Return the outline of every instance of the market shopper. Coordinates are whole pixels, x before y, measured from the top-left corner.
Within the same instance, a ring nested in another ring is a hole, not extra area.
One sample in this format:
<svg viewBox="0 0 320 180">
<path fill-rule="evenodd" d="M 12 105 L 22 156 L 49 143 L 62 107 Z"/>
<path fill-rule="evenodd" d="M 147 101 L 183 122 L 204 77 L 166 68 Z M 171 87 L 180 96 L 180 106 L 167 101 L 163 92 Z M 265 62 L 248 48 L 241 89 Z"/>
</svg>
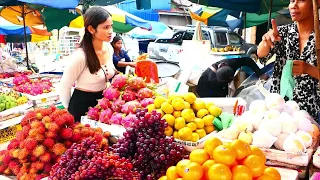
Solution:
<svg viewBox="0 0 320 180">
<path fill-rule="evenodd" d="M 315 44 L 314 25 L 314 18 L 312 0 L 290 0 L 289 9 L 293 23 L 277 27 L 275 20 L 272 20 L 272 29 L 264 35 L 258 47 L 258 51 L 257 52 L 261 62 L 264 63 L 274 55 L 276 55 L 274 70 L 272 77 L 272 83 L 271 92 L 280 93 L 280 80 L 284 66 L 287 60 L 294 60 L 292 72 L 294 76 L 295 82 L 294 94 L 293 99 L 299 104 L 300 108 L 309 112 L 317 121 L 320 110 L 320 90 L 318 85 L 319 73 L 317 69 L 317 61 Z"/>
<path fill-rule="evenodd" d="M 263 74 L 259 67 L 257 65 L 251 58 L 247 57 L 242 58 L 225 59 L 213 64 L 204 71 L 198 82 L 196 93 L 201 97 L 226 97 L 228 94 L 228 85 L 234 78 L 235 72 L 240 68 L 244 66 L 248 67 L 255 72 L 257 76 L 260 76 L 260 78 L 267 79 L 267 75 Z"/>
<path fill-rule="evenodd" d="M 112 61 L 113 49 L 109 42 L 112 40 L 112 32 L 113 32 L 111 15 L 104 9 L 100 7 L 92 7 L 88 9 L 84 15 L 85 33 L 78 49 L 70 56 L 68 60 L 70 64 L 66 66 L 60 84 L 61 85 L 59 93 L 61 101 L 68 110 L 75 118 L 76 121 L 80 121 L 81 117 L 88 111 L 88 108 L 96 105 L 98 99 L 102 98 L 102 92 L 106 87 L 107 82 L 115 75 L 115 68 Z M 71 97 L 71 89 L 75 82 L 75 89 Z"/>
<path fill-rule="evenodd" d="M 124 74 L 125 74 L 126 67 L 128 66 L 132 67 L 136 67 L 136 62 L 132 62 L 132 61 L 125 50 L 123 49 L 122 44 L 123 46 L 122 38 L 119 36 L 115 36 L 112 41 L 111 44 L 114 50 L 113 59 L 114 66 L 115 66 L 118 71 Z"/>
</svg>

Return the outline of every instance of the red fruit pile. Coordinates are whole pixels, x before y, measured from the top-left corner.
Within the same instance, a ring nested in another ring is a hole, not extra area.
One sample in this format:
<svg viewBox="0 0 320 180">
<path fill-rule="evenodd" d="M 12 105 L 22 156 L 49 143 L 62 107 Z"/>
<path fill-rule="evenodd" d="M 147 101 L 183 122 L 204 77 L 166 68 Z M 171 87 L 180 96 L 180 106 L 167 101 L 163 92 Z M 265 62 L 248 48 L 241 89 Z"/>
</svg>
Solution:
<svg viewBox="0 0 320 180">
<path fill-rule="evenodd" d="M 52 91 L 52 86 L 53 88 L 51 81 L 46 79 L 37 79 L 33 80 L 28 77 L 25 75 L 22 75 L 14 77 L 13 81 L 14 85 L 14 90 L 18 91 L 19 92 L 28 94 L 33 95 L 37 95 L 45 93 L 48 93 Z"/>
<path fill-rule="evenodd" d="M 22 75 L 31 75 L 32 73 L 32 71 L 28 71 L 30 70 L 21 72 L 5 73 L 0 73 L 0 79 L 4 79 L 12 77 L 16 77 Z"/>
<path fill-rule="evenodd" d="M 119 74 L 114 77 L 112 81 L 111 86 L 104 90 L 103 95 L 104 97 L 98 101 L 98 105 L 92 108 L 90 108 L 87 114 L 89 119 L 96 120 L 108 124 L 117 124 L 124 125 L 126 128 L 131 126 L 135 116 L 130 115 L 135 113 L 137 108 L 144 108 L 153 103 L 155 94 L 153 90 L 153 84 L 147 84 L 141 77 L 122 75 L 124 74 Z"/>
<path fill-rule="evenodd" d="M 37 110 L 27 112 L 21 122 L 22 130 L 16 133 L 16 138 L 12 140 L 8 146 L 6 151 L 1 152 L 0 157 L 0 174 L 11 175 L 15 175 L 19 179 L 24 179 L 31 180 L 48 176 L 52 167 L 66 150 L 71 147 L 73 143 L 77 143 L 90 136 L 94 136 L 96 134 L 102 135 L 103 133 L 101 128 L 93 129 L 88 126 L 84 126 L 81 124 L 74 124 L 74 117 L 65 110 L 56 109 L 55 105 L 49 108 L 41 109 L 35 109 Z M 106 137 L 110 135 L 110 133 L 106 133 Z M 107 142 L 105 138 L 103 139 Z"/>
</svg>

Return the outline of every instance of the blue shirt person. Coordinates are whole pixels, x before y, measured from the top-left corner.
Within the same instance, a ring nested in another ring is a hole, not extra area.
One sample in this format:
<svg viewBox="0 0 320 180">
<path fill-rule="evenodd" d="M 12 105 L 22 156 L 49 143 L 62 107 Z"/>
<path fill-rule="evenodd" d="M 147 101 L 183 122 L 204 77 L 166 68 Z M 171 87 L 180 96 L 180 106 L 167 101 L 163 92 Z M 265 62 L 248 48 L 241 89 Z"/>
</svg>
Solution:
<svg viewBox="0 0 320 180">
<path fill-rule="evenodd" d="M 116 69 L 120 72 L 124 74 L 125 74 L 125 70 L 127 66 L 134 67 L 136 66 L 136 63 L 131 61 L 131 60 L 126 51 L 122 49 L 122 38 L 119 36 L 115 36 L 112 41 L 111 44 L 114 50 L 113 58 L 113 62 Z"/>
</svg>

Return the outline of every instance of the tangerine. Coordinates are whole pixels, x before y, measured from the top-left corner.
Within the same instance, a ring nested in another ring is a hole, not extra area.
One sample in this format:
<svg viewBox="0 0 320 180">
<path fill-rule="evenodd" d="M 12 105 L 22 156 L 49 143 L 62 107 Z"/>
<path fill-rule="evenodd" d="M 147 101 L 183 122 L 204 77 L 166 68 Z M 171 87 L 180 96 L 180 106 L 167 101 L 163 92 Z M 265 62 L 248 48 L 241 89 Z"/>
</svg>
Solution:
<svg viewBox="0 0 320 180">
<path fill-rule="evenodd" d="M 263 174 L 267 174 L 273 177 L 274 180 L 281 180 L 281 176 L 278 170 L 272 167 L 268 167 L 264 170 Z"/>
<path fill-rule="evenodd" d="M 190 163 L 190 160 L 186 159 L 182 159 L 184 160 L 179 161 L 176 166 L 176 170 L 179 176 L 183 177 L 184 173 L 184 170 L 186 166 Z"/>
<path fill-rule="evenodd" d="M 202 180 L 207 180 L 209 179 L 208 172 L 209 168 L 216 163 L 215 162 L 215 161 L 211 159 L 210 159 L 206 161 L 202 164 L 203 171 L 203 175 Z"/>
<path fill-rule="evenodd" d="M 223 164 L 218 163 L 213 165 L 209 168 L 208 173 L 209 180 L 230 180 L 232 179 L 232 175 L 231 171 L 228 166 L 227 166 Z"/>
<path fill-rule="evenodd" d="M 200 164 L 199 164 L 195 162 L 190 162 L 185 166 L 184 171 L 182 178 L 185 180 L 200 180 L 203 175 L 203 170 Z"/>
<path fill-rule="evenodd" d="M 243 160 L 243 165 L 247 166 L 252 172 L 253 178 L 258 177 L 262 175 L 265 169 L 265 165 L 263 161 L 259 156 L 255 155 L 250 155 Z"/>
<path fill-rule="evenodd" d="M 179 175 L 178 175 L 176 166 L 172 166 L 168 168 L 166 172 L 166 176 L 168 180 L 176 180 L 174 179 L 179 178 Z"/>
<path fill-rule="evenodd" d="M 255 180 L 274 180 L 272 176 L 268 174 L 262 174 L 262 175 L 256 178 Z"/>
<path fill-rule="evenodd" d="M 218 146 L 223 144 L 222 143 L 218 138 L 214 137 L 209 137 L 205 142 L 204 146 L 204 150 L 212 157 L 213 150 Z"/>
<path fill-rule="evenodd" d="M 236 154 L 236 158 L 237 160 L 241 160 L 245 158 L 246 157 L 251 154 L 251 147 L 246 143 L 242 141 L 237 139 L 237 140 L 232 141 L 230 145 L 231 145 L 231 147 L 235 150 Z"/>
<path fill-rule="evenodd" d="M 243 165 L 238 165 L 231 168 L 233 169 L 231 169 L 232 175 L 232 179 L 235 180 L 252 180 L 252 174 L 251 170 L 247 167 Z"/>
<path fill-rule="evenodd" d="M 205 162 L 210 158 L 209 154 L 203 149 L 196 149 L 192 151 L 189 156 L 191 162 L 195 162 L 201 165 Z"/>
<path fill-rule="evenodd" d="M 256 155 L 259 156 L 263 161 L 265 165 L 266 162 L 266 157 L 262 150 L 256 146 L 252 145 L 250 146 L 251 148 L 251 155 Z"/>
<path fill-rule="evenodd" d="M 236 153 L 234 149 L 227 146 L 221 145 L 217 147 L 216 147 L 213 152 L 213 158 L 217 163 L 221 163 L 227 165 L 231 165 L 235 162 L 236 158 Z"/>
</svg>

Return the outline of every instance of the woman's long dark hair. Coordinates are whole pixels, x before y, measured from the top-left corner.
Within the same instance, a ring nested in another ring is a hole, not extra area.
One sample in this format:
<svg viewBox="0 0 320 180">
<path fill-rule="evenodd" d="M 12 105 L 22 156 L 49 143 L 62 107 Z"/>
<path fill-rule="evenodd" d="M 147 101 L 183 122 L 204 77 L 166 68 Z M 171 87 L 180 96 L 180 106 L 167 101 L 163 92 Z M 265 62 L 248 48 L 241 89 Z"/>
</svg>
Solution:
<svg viewBox="0 0 320 180">
<path fill-rule="evenodd" d="M 87 9 L 84 15 L 84 19 L 85 33 L 83 38 L 81 42 L 80 41 L 80 46 L 83 50 L 85 54 L 86 58 L 86 64 L 91 74 L 96 73 L 101 67 L 101 65 L 97 55 L 95 52 L 92 41 L 93 39 L 93 35 L 88 31 L 88 27 L 91 25 L 95 30 L 98 26 L 98 25 L 106 21 L 111 16 L 109 12 L 103 8 L 99 7 L 92 7 L 88 9 Z"/>
<path fill-rule="evenodd" d="M 111 43 L 112 47 L 115 49 L 115 47 L 114 47 L 117 42 L 123 39 L 118 35 L 114 37 Z"/>
</svg>

